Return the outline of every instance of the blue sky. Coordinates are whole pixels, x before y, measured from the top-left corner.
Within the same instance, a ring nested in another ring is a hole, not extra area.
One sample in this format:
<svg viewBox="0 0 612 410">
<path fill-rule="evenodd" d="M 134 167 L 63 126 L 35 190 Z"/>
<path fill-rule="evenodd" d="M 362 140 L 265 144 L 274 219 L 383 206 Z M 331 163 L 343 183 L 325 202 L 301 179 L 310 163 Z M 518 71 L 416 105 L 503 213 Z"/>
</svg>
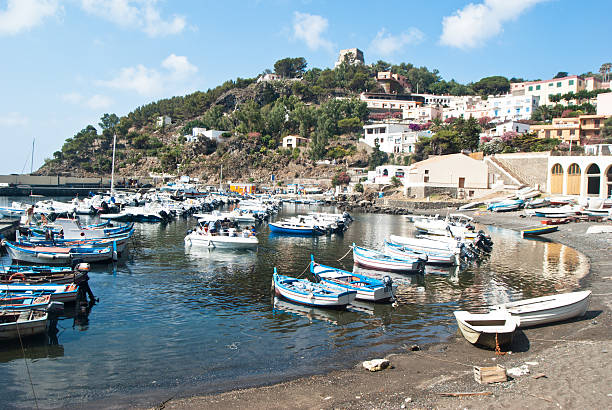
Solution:
<svg viewBox="0 0 612 410">
<path fill-rule="evenodd" d="M 0 141 L 4 155 L 0 164 L 0 174 L 29 172 L 32 139 L 36 138 L 34 169 L 38 167 L 70 137 L 90 123 L 96 126 L 103 113 L 126 114 L 140 105 L 163 98 L 215 87 L 228 79 L 254 77 L 283 57 L 306 57 L 309 67 L 333 67 L 339 49 L 357 47 L 364 51 L 367 64 L 381 59 L 393 63 L 406 62 L 439 70 L 443 78 L 466 83 L 491 75 L 546 79 L 561 71 L 577 74 L 597 70 L 602 63 L 612 60 L 609 32 L 612 1 L 528 0 L 421 1 L 389 0 L 383 2 L 350 0 L 222 0 L 0 0 Z"/>
</svg>

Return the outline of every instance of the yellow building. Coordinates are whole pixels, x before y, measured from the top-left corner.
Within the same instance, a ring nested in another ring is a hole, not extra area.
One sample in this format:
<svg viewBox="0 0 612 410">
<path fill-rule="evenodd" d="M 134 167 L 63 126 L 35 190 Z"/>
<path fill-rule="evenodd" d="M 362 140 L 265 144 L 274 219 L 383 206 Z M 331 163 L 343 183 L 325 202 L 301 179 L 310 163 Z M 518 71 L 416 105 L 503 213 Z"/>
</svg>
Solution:
<svg viewBox="0 0 612 410">
<path fill-rule="evenodd" d="M 254 194 L 255 192 L 255 186 L 256 185 L 252 184 L 231 183 L 230 186 L 230 191 L 235 192 L 236 192 L 243 195 L 248 194 Z"/>
<path fill-rule="evenodd" d="M 536 132 L 539 138 L 556 138 L 562 140 L 562 142 L 581 145 L 588 144 L 597 143 L 600 136 L 600 130 L 608 116 L 602 115 L 582 115 L 578 117 L 556 118 L 552 120 L 552 124 L 540 125 L 532 125 L 529 132 Z"/>
<path fill-rule="evenodd" d="M 539 138 L 556 138 L 561 140 L 562 142 L 575 144 L 580 144 L 580 121 L 578 117 L 570 117 L 568 118 L 555 118 L 552 120 L 552 124 L 540 125 L 532 125 L 530 128 L 530 132 L 536 132 Z"/>
</svg>

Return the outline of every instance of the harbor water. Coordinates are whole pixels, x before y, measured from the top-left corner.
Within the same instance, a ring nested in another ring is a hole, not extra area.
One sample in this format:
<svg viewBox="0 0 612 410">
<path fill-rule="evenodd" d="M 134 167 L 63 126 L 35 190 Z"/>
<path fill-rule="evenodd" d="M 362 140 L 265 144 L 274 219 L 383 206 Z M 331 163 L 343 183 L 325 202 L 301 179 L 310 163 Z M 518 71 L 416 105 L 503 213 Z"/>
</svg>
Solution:
<svg viewBox="0 0 612 410">
<path fill-rule="evenodd" d="M 68 308 L 65 316 L 60 317 L 47 338 L 17 343 L 0 346 L 0 408 L 33 408 L 37 402 L 40 407 L 79 407 L 114 403 L 152 406 L 171 398 L 266 384 L 354 365 L 358 360 L 373 358 L 406 346 L 443 341 L 457 331 L 452 312 L 458 309 L 478 311 L 491 304 L 573 289 L 588 271 L 587 258 L 571 248 L 552 242 L 522 239 L 518 233 L 489 226 L 482 227 L 494 240 L 492 255 L 463 269 L 431 268 L 423 275 L 389 274 L 398 285 L 398 305 L 361 303 L 345 311 L 313 309 L 273 299 L 271 288 L 273 268 L 289 276 L 310 277 L 307 269 L 311 254 L 322 264 L 353 269 L 349 246 L 353 243 L 377 249 L 390 234 L 412 236 L 414 227 L 400 215 L 358 214 L 344 235 L 298 237 L 271 235 L 265 222 L 257 227 L 260 245 L 257 251 L 221 251 L 186 247 L 183 240 L 187 230 L 195 226 L 195 218 L 179 218 L 167 224 L 138 224 L 128 250 L 117 263 L 92 265 L 89 284 L 99 301 L 86 315 L 74 315 Z M 333 213 L 334 209 L 286 203 L 277 218 L 315 210 Z M 11 261 L 4 252 L 0 260 L 5 266 Z"/>
</svg>

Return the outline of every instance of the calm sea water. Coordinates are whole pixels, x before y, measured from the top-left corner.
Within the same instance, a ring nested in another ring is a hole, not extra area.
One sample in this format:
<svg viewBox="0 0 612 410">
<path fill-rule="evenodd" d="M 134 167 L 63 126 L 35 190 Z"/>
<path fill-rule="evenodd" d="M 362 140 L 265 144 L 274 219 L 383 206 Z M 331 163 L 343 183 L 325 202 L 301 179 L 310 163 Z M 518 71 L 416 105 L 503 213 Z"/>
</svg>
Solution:
<svg viewBox="0 0 612 410">
<path fill-rule="evenodd" d="M 484 227 L 496 242 L 491 257 L 462 270 L 436 269 L 424 275 L 391 275 L 399 285 L 399 306 L 363 303 L 348 311 L 332 311 L 307 308 L 281 301 L 274 303 L 270 290 L 273 266 L 281 273 L 296 276 L 304 272 L 313 253 L 317 262 L 352 270 L 352 255 L 338 262 L 353 242 L 377 249 L 389 234 L 412 235 L 412 225 L 399 215 L 355 214 L 355 221 L 343 236 L 303 237 L 275 236 L 264 223 L 259 228 L 260 245 L 257 252 L 239 252 L 186 248 L 183 241 L 186 231 L 195 225 L 194 218 L 178 219 L 166 225 L 138 224 L 129 251 L 115 264 L 92 265 L 90 285 L 99 301 L 85 317 L 64 316 L 57 321 L 57 334 L 42 340 L 28 341 L 24 346 L 27 365 L 19 343 L 0 346 L 0 407 L 35 407 L 34 395 L 28 374 L 29 370 L 39 407 L 99 405 L 111 403 L 153 405 L 170 397 L 212 392 L 273 382 L 351 365 L 360 359 L 371 358 L 406 345 L 441 341 L 457 331 L 452 312 L 457 309 L 478 310 L 490 304 L 547 294 L 557 290 L 574 288 L 588 269 L 586 258 L 573 249 L 554 243 L 521 239 L 518 233 L 493 227 Z M 286 203 L 279 217 L 315 210 L 334 210 Z M 1 263 L 11 263 L 3 253 Z"/>
</svg>

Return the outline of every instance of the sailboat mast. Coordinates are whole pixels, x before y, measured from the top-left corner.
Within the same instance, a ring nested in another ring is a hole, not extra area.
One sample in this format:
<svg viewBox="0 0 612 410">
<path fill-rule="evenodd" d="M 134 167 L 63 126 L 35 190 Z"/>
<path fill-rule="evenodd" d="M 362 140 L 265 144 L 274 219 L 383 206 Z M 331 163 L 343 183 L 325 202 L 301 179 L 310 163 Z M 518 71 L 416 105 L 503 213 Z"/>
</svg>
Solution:
<svg viewBox="0 0 612 410">
<path fill-rule="evenodd" d="M 115 154 L 116 138 L 116 134 L 114 134 L 113 141 L 113 150 L 112 161 L 111 180 L 111 185 L 110 192 L 111 190 L 111 195 L 113 195 L 114 185 L 114 178 L 115 158 Z"/>
<path fill-rule="evenodd" d="M 222 172 L 223 167 L 221 164 L 220 177 L 220 181 L 219 192 L 221 192 L 222 188 L 222 175 L 223 177 Z"/>
<path fill-rule="evenodd" d="M 32 146 L 31 161 L 31 168 L 30 175 L 32 174 L 33 168 L 33 164 L 34 150 L 35 138 L 33 138 Z"/>
</svg>

